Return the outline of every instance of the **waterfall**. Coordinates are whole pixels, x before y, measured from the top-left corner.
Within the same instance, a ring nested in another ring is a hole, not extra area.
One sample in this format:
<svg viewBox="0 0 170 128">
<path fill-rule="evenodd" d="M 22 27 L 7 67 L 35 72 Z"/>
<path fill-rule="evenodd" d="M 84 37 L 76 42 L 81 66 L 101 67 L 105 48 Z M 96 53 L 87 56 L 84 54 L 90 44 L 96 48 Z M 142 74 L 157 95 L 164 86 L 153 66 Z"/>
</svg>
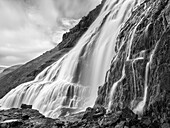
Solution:
<svg viewBox="0 0 170 128">
<path fill-rule="evenodd" d="M 44 70 L 32 81 L 24 83 L 13 89 L 3 97 L 0 101 L 1 108 L 10 108 L 14 107 L 17 108 L 21 106 L 22 103 L 32 105 L 34 109 L 38 109 L 43 115 L 50 117 L 55 118 L 61 115 L 69 114 L 70 113 L 81 110 L 89 106 L 93 106 L 96 100 L 98 87 L 104 83 L 106 73 L 109 68 L 112 58 L 116 55 L 115 50 L 116 43 L 116 39 L 123 24 L 127 19 L 130 15 L 132 9 L 142 1 L 139 0 L 107 0 L 104 5 L 102 10 L 97 18 L 80 39 L 74 48 L 50 66 Z M 115 88 L 119 82 L 115 83 L 115 84 Z M 114 89 L 112 89 L 112 93 L 114 93 Z"/>
</svg>

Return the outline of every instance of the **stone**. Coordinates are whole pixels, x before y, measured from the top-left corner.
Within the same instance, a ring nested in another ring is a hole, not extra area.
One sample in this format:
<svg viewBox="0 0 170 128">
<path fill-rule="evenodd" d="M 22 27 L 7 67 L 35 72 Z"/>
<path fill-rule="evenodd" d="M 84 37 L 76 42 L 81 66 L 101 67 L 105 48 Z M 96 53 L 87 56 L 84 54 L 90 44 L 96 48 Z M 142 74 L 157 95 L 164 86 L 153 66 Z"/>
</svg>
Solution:
<svg viewBox="0 0 170 128">
<path fill-rule="evenodd" d="M 141 122 L 148 127 L 152 122 L 151 121 L 150 117 L 143 117 Z"/>
<path fill-rule="evenodd" d="M 7 128 L 8 126 L 8 125 L 4 123 L 0 123 L 0 128 Z"/>
<path fill-rule="evenodd" d="M 106 109 L 105 108 L 101 106 L 98 106 L 94 108 L 94 111 L 93 118 L 98 118 L 105 115 L 106 113 Z"/>
<path fill-rule="evenodd" d="M 101 125 L 104 127 L 113 127 L 117 125 L 119 123 L 120 123 L 121 120 L 120 115 L 112 112 L 113 113 L 111 113 L 104 115 L 104 117 L 101 122 Z"/>
<path fill-rule="evenodd" d="M 66 125 L 65 124 L 63 121 L 57 120 L 56 119 L 55 124 L 58 128 L 62 128 Z"/>
<path fill-rule="evenodd" d="M 28 120 L 30 116 L 28 115 L 22 115 L 22 120 Z"/>
<path fill-rule="evenodd" d="M 23 109 L 31 109 L 32 107 L 32 105 L 30 105 L 22 104 L 21 107 Z"/>
<path fill-rule="evenodd" d="M 150 124 L 149 128 L 159 128 L 160 127 L 160 123 L 159 122 L 155 120 L 152 124 L 151 122 L 151 126 Z"/>
<path fill-rule="evenodd" d="M 20 120 L 7 120 L 5 121 L 0 123 L 0 128 L 18 128 L 24 123 Z"/>
<path fill-rule="evenodd" d="M 127 107 L 123 109 L 122 110 L 122 118 L 125 119 L 130 119 L 128 120 L 132 119 L 135 119 L 136 118 L 136 114 L 130 109 Z"/>
<path fill-rule="evenodd" d="M 83 119 L 92 120 L 94 112 L 94 109 L 90 107 L 88 107 L 85 112 L 82 118 L 83 121 Z"/>
<path fill-rule="evenodd" d="M 121 121 L 120 123 L 115 126 L 115 128 L 124 128 L 124 125 L 125 121 Z"/>
<path fill-rule="evenodd" d="M 164 123 L 161 128 L 170 128 L 170 124 L 168 123 Z"/>
</svg>

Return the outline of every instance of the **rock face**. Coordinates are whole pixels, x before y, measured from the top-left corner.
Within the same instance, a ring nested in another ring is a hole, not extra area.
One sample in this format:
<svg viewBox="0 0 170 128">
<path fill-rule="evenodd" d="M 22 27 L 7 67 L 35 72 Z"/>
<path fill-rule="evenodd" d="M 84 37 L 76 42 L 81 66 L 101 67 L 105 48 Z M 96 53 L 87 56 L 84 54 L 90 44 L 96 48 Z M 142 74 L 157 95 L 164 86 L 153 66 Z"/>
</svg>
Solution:
<svg viewBox="0 0 170 128">
<path fill-rule="evenodd" d="M 109 70 L 106 75 L 105 84 L 99 88 L 98 97 L 96 101 L 96 105 L 101 105 L 111 110 L 116 111 L 129 107 L 130 109 L 139 114 L 144 114 L 144 115 L 148 113 L 152 114 L 158 118 L 163 118 L 163 116 L 169 117 L 169 109 L 168 109 L 170 98 L 170 59 L 170 1 L 168 0 L 146 0 L 133 11 L 131 16 L 122 28 L 120 33 L 117 39 L 117 44 L 116 48 L 117 54 L 113 59 Z"/>
<path fill-rule="evenodd" d="M 7 68 L 5 68 L 2 70 L 2 72 L 0 71 L 0 79 L 3 76 L 12 72 L 19 68 L 21 65 L 15 65 Z M 1 69 L 0 70 L 1 70 Z"/>
<path fill-rule="evenodd" d="M 80 38 L 86 31 L 88 28 L 93 22 L 99 14 L 102 7 L 105 1 L 106 0 L 103 0 L 102 3 L 89 13 L 87 16 L 83 17 L 79 23 L 67 33 L 63 35 L 63 41 L 57 46 L 53 49 L 49 51 L 48 51 L 39 57 L 27 63 L 16 70 L 15 71 L 15 72 L 10 73 L 0 78 L 0 98 L 1 98 L 9 91 L 22 83 L 24 83 L 33 80 L 37 75 L 38 74 L 48 66 L 55 62 L 56 61 L 62 56 L 70 50 L 77 42 Z"/>
</svg>

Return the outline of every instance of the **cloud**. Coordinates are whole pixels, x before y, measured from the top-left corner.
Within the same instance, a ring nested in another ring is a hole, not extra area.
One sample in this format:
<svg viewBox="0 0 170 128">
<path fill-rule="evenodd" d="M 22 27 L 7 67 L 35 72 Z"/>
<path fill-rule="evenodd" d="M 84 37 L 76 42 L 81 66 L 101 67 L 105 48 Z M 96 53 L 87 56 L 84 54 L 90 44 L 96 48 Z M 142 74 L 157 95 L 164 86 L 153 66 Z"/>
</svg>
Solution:
<svg viewBox="0 0 170 128">
<path fill-rule="evenodd" d="M 77 23 L 81 17 L 85 15 L 101 1 L 99 0 L 42 0 L 0 0 L 0 58 L 0 65 L 12 65 L 20 63 L 24 63 L 38 56 L 44 52 L 52 48 L 61 41 L 63 33 L 67 31 Z"/>
<path fill-rule="evenodd" d="M 55 2 L 55 6 L 61 17 L 73 18 L 77 19 L 83 16 L 88 14 L 88 12 L 94 8 L 94 7 L 100 3 L 100 0 L 54 0 Z"/>
</svg>

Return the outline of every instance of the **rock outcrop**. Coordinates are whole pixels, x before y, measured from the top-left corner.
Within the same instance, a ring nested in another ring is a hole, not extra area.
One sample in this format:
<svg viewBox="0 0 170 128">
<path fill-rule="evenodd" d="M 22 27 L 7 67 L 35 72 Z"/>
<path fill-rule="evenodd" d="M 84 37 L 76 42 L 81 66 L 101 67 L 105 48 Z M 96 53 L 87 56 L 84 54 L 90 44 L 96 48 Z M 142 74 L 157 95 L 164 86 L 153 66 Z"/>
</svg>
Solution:
<svg viewBox="0 0 170 128">
<path fill-rule="evenodd" d="M 113 60 L 109 70 L 106 76 L 106 81 L 104 85 L 99 88 L 98 95 L 96 102 L 97 105 L 101 105 L 111 110 L 118 111 L 127 107 L 139 114 L 146 114 L 149 112 L 158 118 L 163 118 L 163 116 L 169 117 L 169 109 L 168 109 L 170 98 L 170 59 L 170 1 L 168 0 L 146 0 L 133 11 L 131 16 L 122 28 L 120 33 L 117 39 L 117 47 L 116 45 L 117 56 Z M 111 93 L 112 88 L 117 88 Z M 167 122 L 167 119 L 162 122 Z"/>
<path fill-rule="evenodd" d="M 106 113 L 106 109 L 100 106 L 96 106 L 98 107 L 91 108 L 87 108 L 85 112 L 79 113 L 72 115 L 67 116 L 59 119 L 54 119 L 48 118 L 44 116 L 37 111 L 29 108 L 19 109 L 14 108 L 9 110 L 4 111 L 0 111 L 0 128 L 51 128 L 170 128 L 169 122 L 168 121 L 164 122 L 164 118 L 159 119 L 154 116 L 146 115 L 141 118 L 138 118 L 138 115 L 134 114 L 129 108 L 122 109 L 121 111 L 114 112 L 110 112 Z"/>
<path fill-rule="evenodd" d="M 2 72 L 0 71 L 0 79 L 2 77 L 5 75 L 8 74 L 16 70 L 16 69 L 18 69 L 21 65 L 15 65 L 10 67 L 11 67 L 5 68 L 2 70 Z M 0 70 L 1 70 L 1 69 Z"/>
</svg>

